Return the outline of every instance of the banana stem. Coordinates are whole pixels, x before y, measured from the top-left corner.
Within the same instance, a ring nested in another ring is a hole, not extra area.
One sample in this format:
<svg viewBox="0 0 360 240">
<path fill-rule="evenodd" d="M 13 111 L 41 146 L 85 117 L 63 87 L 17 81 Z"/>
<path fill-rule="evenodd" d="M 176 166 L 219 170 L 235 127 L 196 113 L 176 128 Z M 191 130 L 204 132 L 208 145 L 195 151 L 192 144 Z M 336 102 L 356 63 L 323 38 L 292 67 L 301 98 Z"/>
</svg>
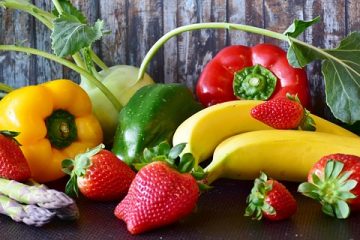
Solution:
<svg viewBox="0 0 360 240">
<path fill-rule="evenodd" d="M 224 166 L 223 166 L 222 162 L 211 162 L 204 170 L 206 173 L 207 174 L 205 178 L 204 183 L 210 185 L 216 180 L 220 178 L 222 174 Z"/>
<path fill-rule="evenodd" d="M 82 68 L 65 59 L 56 56 L 52 54 L 35 49 L 31 48 L 18 46 L 14 45 L 0 45 L 0 51 L 14 51 L 37 55 L 54 61 L 59 63 L 67 67 L 68 67 L 83 76 L 103 92 L 105 95 L 113 105 L 118 112 L 121 108 L 122 106 L 120 103 L 108 88 L 105 86 L 97 79 L 91 74 Z"/>
</svg>

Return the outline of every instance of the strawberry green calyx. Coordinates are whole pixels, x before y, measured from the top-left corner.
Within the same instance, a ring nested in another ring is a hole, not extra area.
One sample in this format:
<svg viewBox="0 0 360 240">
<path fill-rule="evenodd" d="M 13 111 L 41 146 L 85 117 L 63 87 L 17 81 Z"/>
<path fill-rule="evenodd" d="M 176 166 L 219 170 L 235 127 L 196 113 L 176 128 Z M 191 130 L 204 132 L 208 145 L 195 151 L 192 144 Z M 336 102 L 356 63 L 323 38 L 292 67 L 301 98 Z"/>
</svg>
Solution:
<svg viewBox="0 0 360 240">
<path fill-rule="evenodd" d="M 316 129 L 316 125 L 314 119 L 310 116 L 310 112 L 306 109 L 304 107 L 304 116 L 302 120 L 301 121 L 299 128 L 306 131 L 315 131 Z"/>
<path fill-rule="evenodd" d="M 347 201 L 357 197 L 350 191 L 355 188 L 357 184 L 357 180 L 349 179 L 353 172 L 349 171 L 342 172 L 344 165 L 343 163 L 331 159 L 327 162 L 325 167 L 323 176 L 319 176 L 314 173 L 312 176 L 312 183 L 308 182 L 303 183 L 299 185 L 298 191 L 304 195 L 319 201 L 322 205 L 322 211 L 326 214 L 340 219 L 344 219 L 348 217 L 350 213 L 350 208 Z"/>
<path fill-rule="evenodd" d="M 269 204 L 265 201 L 267 193 L 272 190 L 272 183 L 268 181 L 268 177 L 265 173 L 261 172 L 259 178 L 255 179 L 254 186 L 252 189 L 250 194 L 247 199 L 248 207 L 246 208 L 244 216 L 252 216 L 252 219 L 259 220 L 261 220 L 263 216 L 263 212 L 266 212 L 267 214 L 272 215 L 276 213 L 275 209 Z"/>
<path fill-rule="evenodd" d="M 14 138 L 16 137 L 21 133 L 14 131 L 2 130 L 1 129 L 0 134 L 6 137 L 11 139 L 16 142 L 17 145 L 21 146 L 21 144 Z"/>
<path fill-rule="evenodd" d="M 309 111 L 305 108 L 303 108 L 304 112 L 303 118 L 302 119 L 298 127 L 299 129 L 307 131 L 315 131 L 316 129 L 316 125 L 314 120 L 310 115 L 310 111 Z M 286 97 L 289 99 L 298 103 L 302 106 L 301 102 L 297 95 L 292 95 L 288 93 L 287 92 Z"/>
<path fill-rule="evenodd" d="M 66 185 L 65 192 L 70 195 L 74 195 L 78 196 L 78 189 L 77 178 L 85 175 L 86 171 L 91 165 L 91 158 L 105 148 L 105 144 L 101 144 L 96 147 L 91 149 L 84 153 L 76 155 L 74 160 L 70 159 L 67 159 L 63 160 L 62 165 L 62 169 L 66 174 L 70 175 L 70 178 Z"/>
<path fill-rule="evenodd" d="M 144 149 L 142 158 L 139 163 L 132 164 L 136 170 L 140 170 L 143 167 L 152 162 L 158 161 L 162 161 L 167 163 L 167 164 L 181 173 L 189 173 L 197 180 L 202 180 L 207 176 L 203 169 L 199 166 L 195 164 L 195 159 L 191 153 L 186 153 L 182 155 L 181 154 L 185 147 L 187 143 L 181 143 L 176 145 L 171 148 L 170 144 L 165 140 L 158 145 L 152 148 L 146 148 Z M 208 188 L 205 184 L 198 182 L 200 190 L 204 190 Z"/>
</svg>

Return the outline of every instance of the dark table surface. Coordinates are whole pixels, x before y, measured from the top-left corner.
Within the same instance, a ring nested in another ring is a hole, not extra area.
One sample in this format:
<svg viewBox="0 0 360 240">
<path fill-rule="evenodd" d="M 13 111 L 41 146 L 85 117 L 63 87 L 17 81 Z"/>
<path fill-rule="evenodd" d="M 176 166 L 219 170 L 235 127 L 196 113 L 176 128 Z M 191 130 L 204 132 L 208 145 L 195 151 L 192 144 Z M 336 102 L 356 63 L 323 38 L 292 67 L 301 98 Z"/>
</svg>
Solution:
<svg viewBox="0 0 360 240">
<path fill-rule="evenodd" d="M 291 219 L 279 222 L 259 221 L 253 221 L 249 218 L 243 216 L 246 198 L 252 186 L 252 181 L 219 180 L 214 184 L 214 188 L 200 197 L 197 209 L 190 216 L 175 224 L 137 236 L 133 236 L 128 233 L 124 223 L 114 217 L 113 212 L 117 202 L 104 203 L 92 202 L 81 198 L 77 201 L 81 215 L 79 220 L 75 222 L 67 222 L 56 220 L 41 228 L 31 227 L 24 224 L 14 222 L 6 216 L 0 216 L 0 239 L 85 239 L 360 239 L 360 213 L 353 213 L 348 220 L 340 220 L 328 217 L 321 212 L 319 204 L 297 193 L 297 183 L 284 183 L 294 195 L 298 203 L 298 211 Z"/>
</svg>

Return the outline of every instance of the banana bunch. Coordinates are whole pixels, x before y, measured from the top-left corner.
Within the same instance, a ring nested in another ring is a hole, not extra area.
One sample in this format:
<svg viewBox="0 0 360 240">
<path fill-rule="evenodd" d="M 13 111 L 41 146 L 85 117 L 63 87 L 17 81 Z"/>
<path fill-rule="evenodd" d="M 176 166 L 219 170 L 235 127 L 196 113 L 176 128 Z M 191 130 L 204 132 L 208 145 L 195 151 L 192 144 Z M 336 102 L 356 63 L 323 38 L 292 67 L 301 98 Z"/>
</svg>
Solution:
<svg viewBox="0 0 360 240">
<path fill-rule="evenodd" d="M 207 182 L 210 183 L 219 178 L 224 177 L 238 179 L 254 179 L 262 170 L 278 180 L 299 181 L 306 180 L 307 174 L 312 165 L 324 155 L 335 153 L 342 153 L 360 155 L 360 138 L 355 134 L 339 126 L 317 116 L 311 115 L 316 124 L 316 132 L 312 132 L 297 130 L 276 130 L 250 116 L 251 109 L 263 101 L 239 100 L 219 104 L 206 108 L 187 119 L 178 127 L 173 137 L 173 146 L 183 142 L 188 144 L 182 153 L 191 152 L 198 163 L 213 156 L 212 161 L 205 169 L 208 174 Z"/>
</svg>

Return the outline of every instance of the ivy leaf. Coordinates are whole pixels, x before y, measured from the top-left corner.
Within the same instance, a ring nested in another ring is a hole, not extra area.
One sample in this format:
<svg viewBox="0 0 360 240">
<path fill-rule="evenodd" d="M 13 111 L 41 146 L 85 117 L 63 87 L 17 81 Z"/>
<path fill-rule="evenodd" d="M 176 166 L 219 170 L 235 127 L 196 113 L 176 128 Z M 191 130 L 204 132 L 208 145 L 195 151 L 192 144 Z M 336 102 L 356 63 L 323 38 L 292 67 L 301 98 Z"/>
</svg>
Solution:
<svg viewBox="0 0 360 240">
<path fill-rule="evenodd" d="M 64 13 L 54 20 L 54 29 L 51 35 L 52 43 L 52 48 L 57 56 L 63 57 L 67 56 L 72 55 L 77 52 L 83 48 L 88 47 L 94 42 L 102 37 L 103 35 L 104 22 L 101 20 L 97 20 L 93 26 L 86 24 L 82 22 L 75 16 L 73 16 L 64 12 Z"/>
<path fill-rule="evenodd" d="M 302 67 L 314 60 L 323 60 L 322 65 L 322 72 L 324 77 L 325 83 L 326 102 L 335 117 L 341 121 L 348 124 L 353 124 L 360 120 L 360 108 L 357 106 L 360 101 L 360 32 L 353 32 L 341 41 L 339 46 L 334 49 L 325 50 L 303 43 L 297 41 L 293 38 L 289 38 L 290 46 L 287 57 L 290 64 L 291 64 L 295 67 Z"/>
<path fill-rule="evenodd" d="M 58 1 L 62 8 L 63 12 L 73 16 L 77 18 L 79 21 L 80 22 L 85 24 L 87 23 L 87 19 L 80 10 L 79 10 L 74 6 L 72 4 L 69 0 L 58 0 Z M 52 12 L 56 17 L 60 17 L 60 15 L 56 8 Z"/>
<path fill-rule="evenodd" d="M 287 30 L 285 30 L 284 35 L 285 35 L 296 38 L 297 37 L 301 34 L 309 27 L 318 22 L 319 22 L 320 18 L 319 16 L 309 21 L 306 21 L 295 19 L 293 23 L 289 26 Z"/>
</svg>

